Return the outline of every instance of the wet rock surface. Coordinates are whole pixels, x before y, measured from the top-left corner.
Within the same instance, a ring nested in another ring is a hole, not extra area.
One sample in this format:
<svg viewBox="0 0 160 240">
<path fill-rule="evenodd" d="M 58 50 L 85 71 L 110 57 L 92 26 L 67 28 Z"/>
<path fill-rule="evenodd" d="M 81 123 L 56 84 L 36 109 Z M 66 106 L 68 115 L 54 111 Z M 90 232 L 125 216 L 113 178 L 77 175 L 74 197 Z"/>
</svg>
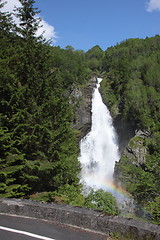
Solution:
<svg viewBox="0 0 160 240">
<path fill-rule="evenodd" d="M 116 116 L 118 117 L 114 118 L 113 123 L 116 130 L 118 136 L 118 140 L 119 150 L 121 154 L 123 153 L 127 146 L 131 138 L 133 138 L 135 135 L 135 128 L 134 123 L 128 121 L 128 122 L 123 120 L 121 116 Z"/>
<path fill-rule="evenodd" d="M 82 138 L 90 131 L 91 127 L 91 118 L 92 112 L 91 114 L 92 102 L 92 96 L 94 89 L 96 85 L 97 79 L 96 77 L 92 77 L 88 83 L 83 86 L 75 87 L 72 90 L 70 96 L 71 96 L 70 101 L 71 104 L 74 104 L 75 112 L 76 117 L 74 122 L 73 123 L 73 128 L 74 128 L 80 131 L 79 141 Z"/>
</svg>

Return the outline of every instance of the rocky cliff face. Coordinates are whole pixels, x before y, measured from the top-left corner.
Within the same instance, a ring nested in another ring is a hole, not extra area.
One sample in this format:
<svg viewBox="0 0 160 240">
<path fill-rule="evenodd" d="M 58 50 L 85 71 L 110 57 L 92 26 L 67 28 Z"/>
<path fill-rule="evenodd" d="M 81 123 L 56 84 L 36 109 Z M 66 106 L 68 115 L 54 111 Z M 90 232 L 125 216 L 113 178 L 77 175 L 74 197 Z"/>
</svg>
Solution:
<svg viewBox="0 0 160 240">
<path fill-rule="evenodd" d="M 120 179 L 124 178 L 120 175 L 122 175 L 121 168 L 119 170 L 119 165 L 132 164 L 137 166 L 138 167 L 142 166 L 145 163 L 147 154 L 147 148 L 146 144 L 151 134 L 149 131 L 136 130 L 134 122 L 127 122 L 123 120 L 119 117 L 118 117 L 114 119 L 114 124 L 118 135 L 119 151 L 120 149 L 121 158 L 117 164 L 116 162 L 115 171 L 115 179 Z M 124 159 L 127 159 L 127 161 L 124 162 Z"/>
<path fill-rule="evenodd" d="M 147 141 L 150 137 L 151 133 L 148 131 L 137 130 L 136 131 L 134 122 L 128 122 L 123 120 L 119 117 L 118 117 L 114 119 L 114 123 L 118 136 L 118 140 L 120 153 L 122 157 L 126 157 L 128 160 L 128 161 L 137 166 L 139 166 L 145 163 L 146 159 L 147 151 L 146 143 Z"/>
<path fill-rule="evenodd" d="M 132 163 L 137 165 L 142 164 L 145 162 L 147 151 L 145 144 L 145 139 L 149 137 L 149 132 L 140 131 L 136 131 L 134 122 L 128 122 L 124 120 L 118 113 L 116 117 L 116 115 L 111 113 L 113 117 L 113 123 L 117 133 L 118 137 L 118 141 L 120 154 L 127 157 Z M 79 140 L 83 138 L 91 129 L 91 119 L 92 97 L 93 91 L 96 86 L 97 79 L 94 75 L 88 83 L 83 86 L 76 87 L 74 86 L 71 91 L 70 99 L 70 103 L 74 105 L 75 113 L 76 117 L 73 123 L 73 128 L 77 129 L 80 133 L 79 136 Z M 103 102 L 107 105 L 106 101 Z M 102 95 L 103 99 L 103 92 Z"/>
<path fill-rule="evenodd" d="M 92 101 L 92 97 L 93 89 L 94 89 L 96 85 L 97 79 L 96 77 L 92 77 L 89 82 L 85 85 L 84 86 L 74 87 L 71 92 L 71 96 L 70 100 L 71 104 L 74 104 L 75 113 L 76 117 L 74 120 L 73 124 L 73 128 L 74 128 L 80 131 L 79 140 L 81 139 L 90 131 L 91 127 L 91 113 Z"/>
<path fill-rule="evenodd" d="M 117 133 L 118 137 L 119 153 L 120 151 L 121 156 L 127 158 L 129 162 L 138 166 L 144 163 L 146 159 L 147 151 L 147 149 L 145 145 L 146 140 L 150 137 L 150 133 L 146 131 L 140 131 L 142 130 L 137 131 L 136 128 L 134 120 L 133 118 L 133 121 L 128 121 L 124 120 L 122 115 L 121 115 L 119 111 L 118 106 L 115 106 L 110 109 L 112 117 L 113 117 L 113 123 Z M 101 89 L 102 98 L 103 98 L 105 104 L 107 105 L 107 99 L 104 98 L 105 94 L 103 94 L 103 89 Z"/>
<path fill-rule="evenodd" d="M 132 139 L 135 135 L 135 128 L 134 123 L 128 121 L 124 121 L 119 115 L 117 117 L 113 118 L 113 123 L 116 130 L 118 136 L 118 140 L 119 150 L 120 154 L 124 154 L 123 153 L 127 147 L 127 146 L 129 143 L 130 139 Z"/>
<path fill-rule="evenodd" d="M 150 136 L 150 133 L 148 131 L 144 131 L 138 130 L 140 131 L 137 131 L 134 137 L 130 139 L 128 146 L 126 148 L 123 153 L 132 163 L 133 164 L 137 166 L 143 165 L 145 163 L 146 159 L 147 152 L 146 141 Z"/>
</svg>

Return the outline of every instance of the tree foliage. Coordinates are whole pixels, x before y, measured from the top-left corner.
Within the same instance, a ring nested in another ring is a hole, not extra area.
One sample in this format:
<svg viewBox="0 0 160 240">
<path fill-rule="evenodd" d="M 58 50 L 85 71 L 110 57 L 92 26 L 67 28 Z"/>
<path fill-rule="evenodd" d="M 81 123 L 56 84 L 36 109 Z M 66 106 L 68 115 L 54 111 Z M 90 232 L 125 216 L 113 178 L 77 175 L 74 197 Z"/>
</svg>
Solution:
<svg viewBox="0 0 160 240">
<path fill-rule="evenodd" d="M 157 204 L 160 194 L 159 189 L 160 183 L 159 179 L 160 169 L 160 147 L 159 143 L 160 137 L 160 127 L 159 123 L 160 119 L 160 69 L 160 36 L 156 35 L 155 37 L 143 39 L 129 39 L 117 45 L 106 50 L 104 59 L 103 60 L 103 69 L 106 73 L 102 85 L 103 94 L 110 109 L 115 117 L 119 116 L 121 118 L 125 121 L 130 121 L 134 127 L 135 130 L 140 130 L 149 132 L 149 136 L 145 140 L 143 144 L 147 151 L 146 162 L 137 164 L 124 154 L 121 159 L 116 165 L 115 177 L 117 173 L 117 181 L 121 181 L 126 188 L 134 197 L 152 216 L 152 221 L 158 223 L 160 222 L 159 211 Z M 134 140 L 138 142 L 138 138 Z"/>
<path fill-rule="evenodd" d="M 15 11 L 16 12 L 15 15 L 19 20 L 19 27 L 17 27 L 16 31 L 26 40 L 31 40 L 35 39 L 37 41 L 36 33 L 39 27 L 39 26 L 41 19 L 36 15 L 41 12 L 36 10 L 38 9 L 34 7 L 35 1 L 33 0 L 19 0 L 20 4 L 21 2 L 22 7 L 17 8 Z"/>
<path fill-rule="evenodd" d="M 97 45 L 87 51 L 85 55 L 87 60 L 87 63 L 89 67 L 92 71 L 101 71 L 102 69 L 102 63 L 104 55 L 104 51 L 100 48 L 101 47 Z"/>
<path fill-rule="evenodd" d="M 160 53 L 159 45 L 160 41 L 160 37 L 158 35 L 153 38 L 139 39 L 130 39 L 123 42 L 119 45 L 110 48 L 106 50 L 105 55 L 103 62 L 103 68 L 107 73 L 105 77 L 105 80 L 102 86 L 104 90 L 104 94 L 107 100 L 111 109 L 115 104 L 119 110 L 120 114 L 127 120 L 134 121 L 137 129 L 145 129 L 148 127 L 153 127 L 153 125 L 157 124 L 159 117 L 159 107 L 160 103 L 159 92 L 160 88 L 159 81 L 160 81 L 159 74 L 159 67 L 160 63 L 159 59 Z M 116 97 L 112 97 L 113 94 Z"/>
<path fill-rule="evenodd" d="M 68 46 L 64 49 L 52 46 L 41 36 L 37 38 L 36 33 L 40 25 L 39 11 L 34 6 L 35 0 L 19 0 L 22 6 L 16 9 L 14 13 L 20 20 L 19 27 L 15 24 L 12 18 L 12 14 L 0 12 L 0 89 L 0 197 L 28 197 L 38 192 L 51 201 L 55 199 L 64 203 L 87 207 L 105 211 L 110 214 L 118 214 L 117 206 L 113 197 L 109 194 L 101 190 L 93 191 L 86 197 L 82 196 L 78 175 L 80 171 L 80 164 L 77 159 L 78 151 L 77 132 L 71 127 L 75 117 L 74 108 L 70 102 L 70 92 L 73 87 L 86 84 L 91 75 L 103 72 L 102 92 L 105 99 L 114 116 L 119 116 L 126 121 L 131 121 L 137 130 L 148 130 L 151 134 L 144 144 L 147 150 L 146 162 L 138 166 L 129 161 L 124 155 L 115 168 L 120 172 L 120 179 L 125 185 L 128 190 L 145 209 L 150 212 L 154 223 L 159 223 L 159 204 L 160 146 L 160 120 L 160 39 L 158 35 L 152 38 L 140 39 L 129 39 L 116 46 L 108 48 L 105 52 L 97 45 L 85 53 L 81 50 L 74 50 L 73 46 Z M 0 0 L 0 7 L 2 11 L 4 2 Z"/>
<path fill-rule="evenodd" d="M 76 132 L 71 128 L 71 124 L 74 118 L 74 112 L 72 107 L 69 103 L 69 95 L 70 89 L 73 83 L 82 84 L 89 74 L 88 69 L 83 62 L 84 58 L 84 53 L 74 52 L 70 52 L 69 49 L 64 50 L 49 45 L 41 35 L 41 39 L 35 35 L 39 25 L 39 20 L 36 16 L 38 12 L 34 5 L 35 1 L 27 0 L 21 0 L 22 7 L 18 8 L 15 13 L 20 18 L 20 27 L 15 27 L 10 14 L 1 12 L 3 34 L 0 39 L 1 49 L 0 53 L 1 59 L 1 67 L 0 93 L 1 97 L 0 104 L 0 141 L 1 145 L 0 158 L 0 197 L 26 197 L 34 192 L 49 191 L 54 191 L 64 184 L 74 185 L 77 186 L 79 182 L 78 175 L 80 169 L 80 165 L 77 159 L 78 153 L 78 144 L 76 141 Z"/>
<path fill-rule="evenodd" d="M 106 192 L 102 189 L 101 189 L 94 191 L 95 190 L 91 190 L 89 194 L 86 196 L 84 205 L 88 208 L 92 208 L 98 210 L 100 210 L 108 214 L 109 215 L 118 215 L 120 213 L 119 210 L 118 206 L 116 202 L 116 200 L 112 195 L 111 193 L 107 192 Z"/>
<path fill-rule="evenodd" d="M 65 184 L 58 189 L 58 191 L 33 194 L 30 199 L 36 200 L 49 202 L 53 202 L 53 201 L 59 204 L 66 204 L 71 205 L 88 208 L 88 209 L 92 209 L 100 211 L 104 214 L 111 215 L 119 215 L 120 211 L 116 202 L 116 200 L 112 195 L 112 194 L 101 189 L 97 190 L 90 189 L 88 193 L 89 194 L 82 194 L 82 187 L 80 184 L 78 187 L 74 185 Z"/>
</svg>

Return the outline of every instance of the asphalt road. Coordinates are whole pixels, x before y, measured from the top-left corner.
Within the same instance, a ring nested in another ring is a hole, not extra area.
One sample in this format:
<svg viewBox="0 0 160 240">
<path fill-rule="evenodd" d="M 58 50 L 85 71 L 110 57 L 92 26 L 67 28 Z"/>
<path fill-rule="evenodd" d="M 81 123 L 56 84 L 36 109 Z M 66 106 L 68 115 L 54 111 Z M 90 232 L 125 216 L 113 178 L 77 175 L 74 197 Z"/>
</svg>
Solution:
<svg viewBox="0 0 160 240">
<path fill-rule="evenodd" d="M 37 239 L 46 240 L 107 240 L 107 239 L 106 235 L 86 230 L 75 227 L 69 226 L 63 224 L 59 224 L 59 223 L 42 220 L 17 216 L 8 215 L 4 214 L 0 214 L 0 240 L 33 240 Z"/>
</svg>

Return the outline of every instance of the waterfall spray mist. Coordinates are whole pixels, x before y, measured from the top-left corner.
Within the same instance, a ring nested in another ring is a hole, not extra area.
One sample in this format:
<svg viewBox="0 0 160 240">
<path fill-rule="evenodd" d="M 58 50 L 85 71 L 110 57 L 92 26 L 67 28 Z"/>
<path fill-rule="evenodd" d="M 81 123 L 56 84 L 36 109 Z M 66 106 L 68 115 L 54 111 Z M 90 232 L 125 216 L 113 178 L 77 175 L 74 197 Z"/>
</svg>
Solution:
<svg viewBox="0 0 160 240">
<path fill-rule="evenodd" d="M 116 198 L 119 202 L 124 203 L 128 197 L 126 192 L 121 188 L 116 187 L 113 180 L 114 167 L 116 161 L 119 161 L 120 157 L 118 149 L 117 136 L 114 128 L 112 123 L 112 119 L 109 111 L 104 103 L 103 103 L 101 95 L 99 91 L 100 83 L 102 80 L 101 78 L 97 78 L 98 82 L 93 94 L 92 101 L 92 122 L 91 131 L 81 140 L 80 147 L 80 153 L 79 160 L 81 164 L 82 168 L 81 175 L 81 181 L 86 187 L 91 187 L 95 190 L 102 189 L 106 191 L 111 192 Z"/>
<path fill-rule="evenodd" d="M 91 131 L 81 140 L 80 147 L 80 154 L 79 161 L 81 162 L 82 168 L 81 177 L 81 181 L 85 183 L 88 186 L 92 187 L 96 189 L 101 188 L 103 183 L 108 181 L 108 183 L 113 182 L 113 176 L 115 161 L 118 161 L 119 159 L 118 147 L 116 134 L 112 123 L 112 119 L 108 110 L 104 103 L 103 103 L 101 95 L 99 91 L 100 83 L 102 80 L 101 78 L 97 78 L 98 82 L 93 94 L 92 101 L 92 122 Z"/>
</svg>

